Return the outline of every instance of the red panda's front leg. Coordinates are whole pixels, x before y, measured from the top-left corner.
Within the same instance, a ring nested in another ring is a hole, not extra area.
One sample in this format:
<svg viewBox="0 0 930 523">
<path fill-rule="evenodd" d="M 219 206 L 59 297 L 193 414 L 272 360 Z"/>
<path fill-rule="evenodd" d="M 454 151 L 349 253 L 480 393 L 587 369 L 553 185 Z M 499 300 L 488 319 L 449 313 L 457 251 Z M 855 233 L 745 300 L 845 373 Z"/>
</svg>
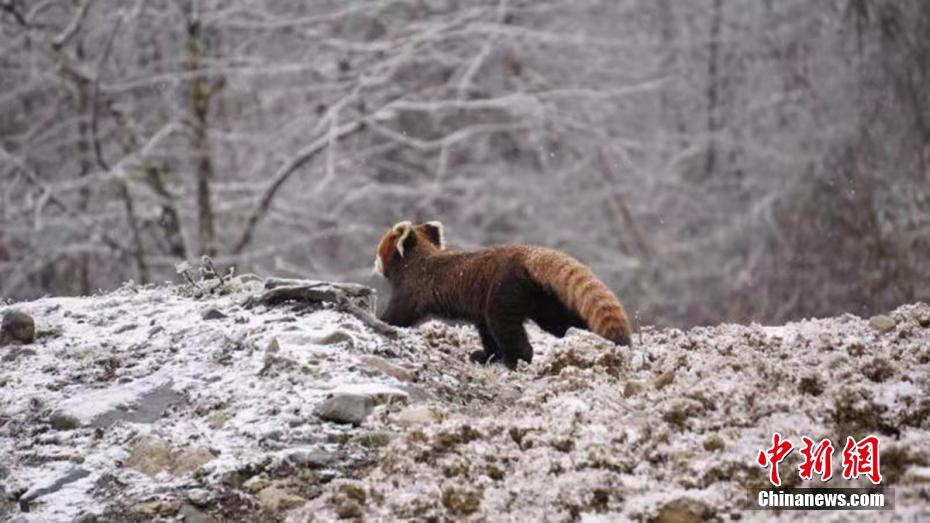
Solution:
<svg viewBox="0 0 930 523">
<path fill-rule="evenodd" d="M 499 357 L 499 347 L 485 324 L 479 322 L 476 326 L 479 334 L 483 349 L 472 352 L 469 357 L 474 362 L 484 364 L 494 357 Z"/>
</svg>

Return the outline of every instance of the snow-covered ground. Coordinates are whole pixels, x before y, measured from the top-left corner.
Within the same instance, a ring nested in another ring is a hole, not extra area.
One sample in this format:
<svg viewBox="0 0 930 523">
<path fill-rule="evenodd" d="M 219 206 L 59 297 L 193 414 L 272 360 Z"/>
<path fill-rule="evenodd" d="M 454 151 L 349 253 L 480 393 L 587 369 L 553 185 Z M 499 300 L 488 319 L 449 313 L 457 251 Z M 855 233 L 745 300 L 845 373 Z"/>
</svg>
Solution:
<svg viewBox="0 0 930 523">
<path fill-rule="evenodd" d="M 924 303 L 901 307 L 883 324 L 851 316 L 794 323 L 779 327 L 724 325 L 685 331 L 644 329 L 634 349 L 616 347 L 591 334 L 576 330 L 560 341 L 532 328 L 535 361 L 511 373 L 501 365 L 477 366 L 466 359 L 479 343 L 473 328 L 432 322 L 389 339 L 373 332 L 359 319 L 332 309 L 292 305 L 242 307 L 246 299 L 263 291 L 260 281 L 239 280 L 220 296 L 194 297 L 186 286 L 127 286 L 111 294 L 81 298 L 51 298 L 0 307 L 0 314 L 16 308 L 34 317 L 39 338 L 31 345 L 0 347 L 0 519 L 35 521 L 238 520 L 420 519 L 654 521 L 798 519 L 798 513 L 748 511 L 749 488 L 766 486 L 768 473 L 756 464 L 756 456 L 776 431 L 798 445 L 802 436 L 844 442 L 847 436 L 880 435 L 883 485 L 896 487 L 894 512 L 810 512 L 802 519 L 853 520 L 864 514 L 881 520 L 930 520 L 930 309 Z M 780 467 L 788 486 L 816 485 L 798 480 L 794 453 Z M 867 485 L 834 478 L 828 486 Z"/>
</svg>

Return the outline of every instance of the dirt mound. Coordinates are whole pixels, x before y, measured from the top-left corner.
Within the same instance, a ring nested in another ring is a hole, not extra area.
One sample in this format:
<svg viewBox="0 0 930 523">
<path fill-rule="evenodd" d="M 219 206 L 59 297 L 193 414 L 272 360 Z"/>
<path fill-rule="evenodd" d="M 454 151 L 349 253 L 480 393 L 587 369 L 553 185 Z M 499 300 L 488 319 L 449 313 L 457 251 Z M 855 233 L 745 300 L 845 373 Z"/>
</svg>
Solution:
<svg viewBox="0 0 930 523">
<path fill-rule="evenodd" d="M 685 521 L 713 518 L 798 518 L 797 514 L 747 512 L 747 488 L 766 486 L 768 475 L 754 460 L 776 431 L 789 440 L 880 436 L 883 483 L 896 488 L 895 513 L 869 513 L 880 518 L 930 519 L 926 498 L 930 453 L 930 306 L 907 305 L 880 319 L 865 320 L 852 316 L 799 322 L 780 327 L 725 325 L 686 331 L 645 329 L 632 351 L 580 330 L 558 340 L 531 327 L 535 361 L 511 373 L 501 365 L 477 366 L 466 358 L 480 344 L 473 328 L 433 323 L 389 335 L 337 306 L 294 304 L 243 306 L 262 289 L 259 282 L 236 281 L 217 295 L 195 295 L 180 287 L 126 287 L 112 294 L 83 298 L 49 298 L 12 306 L 36 319 L 36 342 L 0 349 L 20 351 L 0 366 L 0 516 L 52 521 L 80 519 L 110 521 L 211 517 L 221 520 L 333 520 L 349 517 L 390 520 L 398 518 L 560 520 L 586 518 Z M 798 478 L 796 452 L 780 466 L 786 485 L 805 485 Z M 843 512 L 803 514 L 804 519 L 845 517 Z M 865 485 L 834 478 L 829 486 Z M 204 310 L 221 311 L 205 321 Z"/>
</svg>

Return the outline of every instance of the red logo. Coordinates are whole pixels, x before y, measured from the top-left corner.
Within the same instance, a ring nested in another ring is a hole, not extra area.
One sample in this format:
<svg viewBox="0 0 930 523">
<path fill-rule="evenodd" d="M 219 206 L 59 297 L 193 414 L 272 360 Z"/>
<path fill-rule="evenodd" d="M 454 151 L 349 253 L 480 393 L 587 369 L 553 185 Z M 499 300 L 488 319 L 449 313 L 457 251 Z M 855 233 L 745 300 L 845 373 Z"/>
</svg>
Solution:
<svg viewBox="0 0 930 523">
<path fill-rule="evenodd" d="M 854 479 L 864 474 L 874 484 L 879 484 L 881 480 L 879 465 L 879 439 L 874 436 L 868 436 L 857 442 L 852 437 L 848 437 L 843 452 L 843 477 L 847 479 Z"/>
<path fill-rule="evenodd" d="M 849 436 L 842 452 L 842 477 L 850 480 L 865 475 L 873 484 L 878 485 L 882 479 L 880 472 L 879 451 L 880 441 L 877 436 L 867 436 L 858 441 Z M 804 458 L 798 469 L 800 478 L 804 480 L 813 480 L 815 473 L 823 483 L 829 481 L 833 475 L 833 456 L 835 449 L 830 439 L 822 439 L 817 443 L 806 435 L 801 438 L 804 445 L 797 450 Z M 771 446 L 760 450 L 757 457 L 757 464 L 764 468 L 770 468 L 770 482 L 777 487 L 781 486 L 781 479 L 778 466 L 788 455 L 795 446 L 789 441 L 783 438 L 779 432 L 773 433 Z"/>
<path fill-rule="evenodd" d="M 794 446 L 788 440 L 783 440 L 779 432 L 774 432 L 772 439 L 772 446 L 768 449 L 760 450 L 757 459 L 758 464 L 763 467 L 771 467 L 770 476 L 770 482 L 776 486 L 781 486 L 781 480 L 779 474 L 778 466 L 784 459 Z"/>
<path fill-rule="evenodd" d="M 832 443 L 829 439 L 823 439 L 814 450 L 814 441 L 805 436 L 801 438 L 805 446 L 799 451 L 804 457 L 804 461 L 799 467 L 799 474 L 802 479 L 811 480 L 814 473 L 819 474 L 821 482 L 827 482 L 832 476 L 832 458 L 834 450 Z"/>
</svg>

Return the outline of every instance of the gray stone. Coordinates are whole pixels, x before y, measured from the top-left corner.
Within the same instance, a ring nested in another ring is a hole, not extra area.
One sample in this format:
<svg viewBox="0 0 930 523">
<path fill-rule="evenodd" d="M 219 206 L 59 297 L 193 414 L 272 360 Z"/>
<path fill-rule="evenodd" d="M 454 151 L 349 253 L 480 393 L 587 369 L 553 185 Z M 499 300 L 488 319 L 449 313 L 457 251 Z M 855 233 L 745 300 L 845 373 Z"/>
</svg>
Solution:
<svg viewBox="0 0 930 523">
<path fill-rule="evenodd" d="M 413 426 L 417 425 L 430 424 L 438 421 L 438 415 L 430 408 L 424 405 L 408 406 L 393 416 L 392 420 L 399 425 L 404 426 Z"/>
<path fill-rule="evenodd" d="M 290 452 L 287 456 L 287 460 L 298 466 L 311 468 L 315 469 L 324 468 L 332 464 L 336 461 L 336 457 L 331 453 L 321 449 L 297 449 Z"/>
<path fill-rule="evenodd" d="M 876 315 L 869 319 L 870 325 L 876 330 L 881 333 L 886 333 L 894 330 L 897 324 L 894 319 L 886 315 Z"/>
<path fill-rule="evenodd" d="M 413 377 L 411 372 L 397 365 L 392 364 L 385 359 L 377 356 L 366 356 L 361 359 L 362 366 L 374 371 L 379 372 L 392 377 L 398 380 L 407 382 L 411 381 Z"/>
<path fill-rule="evenodd" d="M 114 330 L 113 335 L 125 333 L 135 329 L 139 326 L 134 323 L 129 323 L 121 326 Z"/>
<path fill-rule="evenodd" d="M 0 345 L 11 341 L 26 344 L 32 343 L 35 339 L 35 323 L 32 317 L 22 311 L 16 310 L 11 310 L 4 315 L 0 327 Z"/>
<path fill-rule="evenodd" d="M 151 501 L 133 505 L 130 510 L 135 514 L 150 518 L 157 516 L 169 516 L 177 513 L 180 508 L 180 504 L 170 501 Z"/>
<path fill-rule="evenodd" d="M 177 514 L 183 518 L 184 523 L 214 523 L 216 520 L 208 514 L 202 511 L 192 504 L 186 503 L 181 506 L 181 507 Z"/>
<path fill-rule="evenodd" d="M 5 362 L 13 362 L 22 357 L 26 357 L 33 356 L 37 354 L 35 350 L 28 348 L 16 347 L 12 347 L 7 353 L 0 357 L 0 361 Z"/>
<path fill-rule="evenodd" d="M 331 392 L 335 395 L 345 394 L 354 395 L 360 395 L 368 397 L 373 401 L 374 405 L 399 404 L 406 404 L 409 400 L 409 394 L 405 391 L 395 387 L 377 383 L 364 383 L 360 384 L 348 384 L 340 386 Z"/>
<path fill-rule="evenodd" d="M 930 484 L 930 467 L 920 466 L 912 466 L 907 469 L 904 475 L 904 482 Z"/>
<path fill-rule="evenodd" d="M 323 335 L 314 339 L 314 342 L 319 345 L 333 345 L 341 343 L 346 343 L 351 347 L 353 346 L 354 340 L 351 335 L 344 331 L 340 330 L 335 330 L 331 332 Z"/>
<path fill-rule="evenodd" d="M 123 421 L 135 423 L 155 423 L 171 405 L 186 404 L 186 397 L 173 389 L 173 383 L 169 381 L 143 394 L 129 407 L 119 407 L 99 415 L 91 421 L 90 427 L 108 428 L 118 421 Z"/>
<path fill-rule="evenodd" d="M 227 317 L 227 315 L 215 307 L 211 307 L 202 312 L 202 318 L 206 320 L 210 320 L 223 319 Z"/>
<path fill-rule="evenodd" d="M 42 496 L 54 493 L 59 491 L 66 485 L 84 478 L 90 475 L 90 472 L 81 468 L 74 468 L 63 476 L 57 479 L 49 485 L 45 487 L 33 488 L 24 493 L 20 498 L 20 503 L 28 503 Z"/>
<path fill-rule="evenodd" d="M 372 398 L 366 395 L 343 393 L 339 393 L 325 400 L 318 405 L 315 410 L 315 414 L 323 420 L 339 423 L 358 425 L 362 423 L 372 411 L 374 407 L 374 402 Z"/>
<path fill-rule="evenodd" d="M 212 494 L 208 490 L 200 488 L 195 488 L 187 491 L 186 496 L 189 502 L 198 507 L 203 507 L 209 505 L 212 499 Z"/>
<path fill-rule="evenodd" d="M 652 520 L 656 523 L 697 523 L 710 520 L 714 515 L 714 509 L 706 503 L 702 501 L 690 498 L 683 497 L 674 499 L 665 503 L 659 510 L 657 517 Z"/>
</svg>

